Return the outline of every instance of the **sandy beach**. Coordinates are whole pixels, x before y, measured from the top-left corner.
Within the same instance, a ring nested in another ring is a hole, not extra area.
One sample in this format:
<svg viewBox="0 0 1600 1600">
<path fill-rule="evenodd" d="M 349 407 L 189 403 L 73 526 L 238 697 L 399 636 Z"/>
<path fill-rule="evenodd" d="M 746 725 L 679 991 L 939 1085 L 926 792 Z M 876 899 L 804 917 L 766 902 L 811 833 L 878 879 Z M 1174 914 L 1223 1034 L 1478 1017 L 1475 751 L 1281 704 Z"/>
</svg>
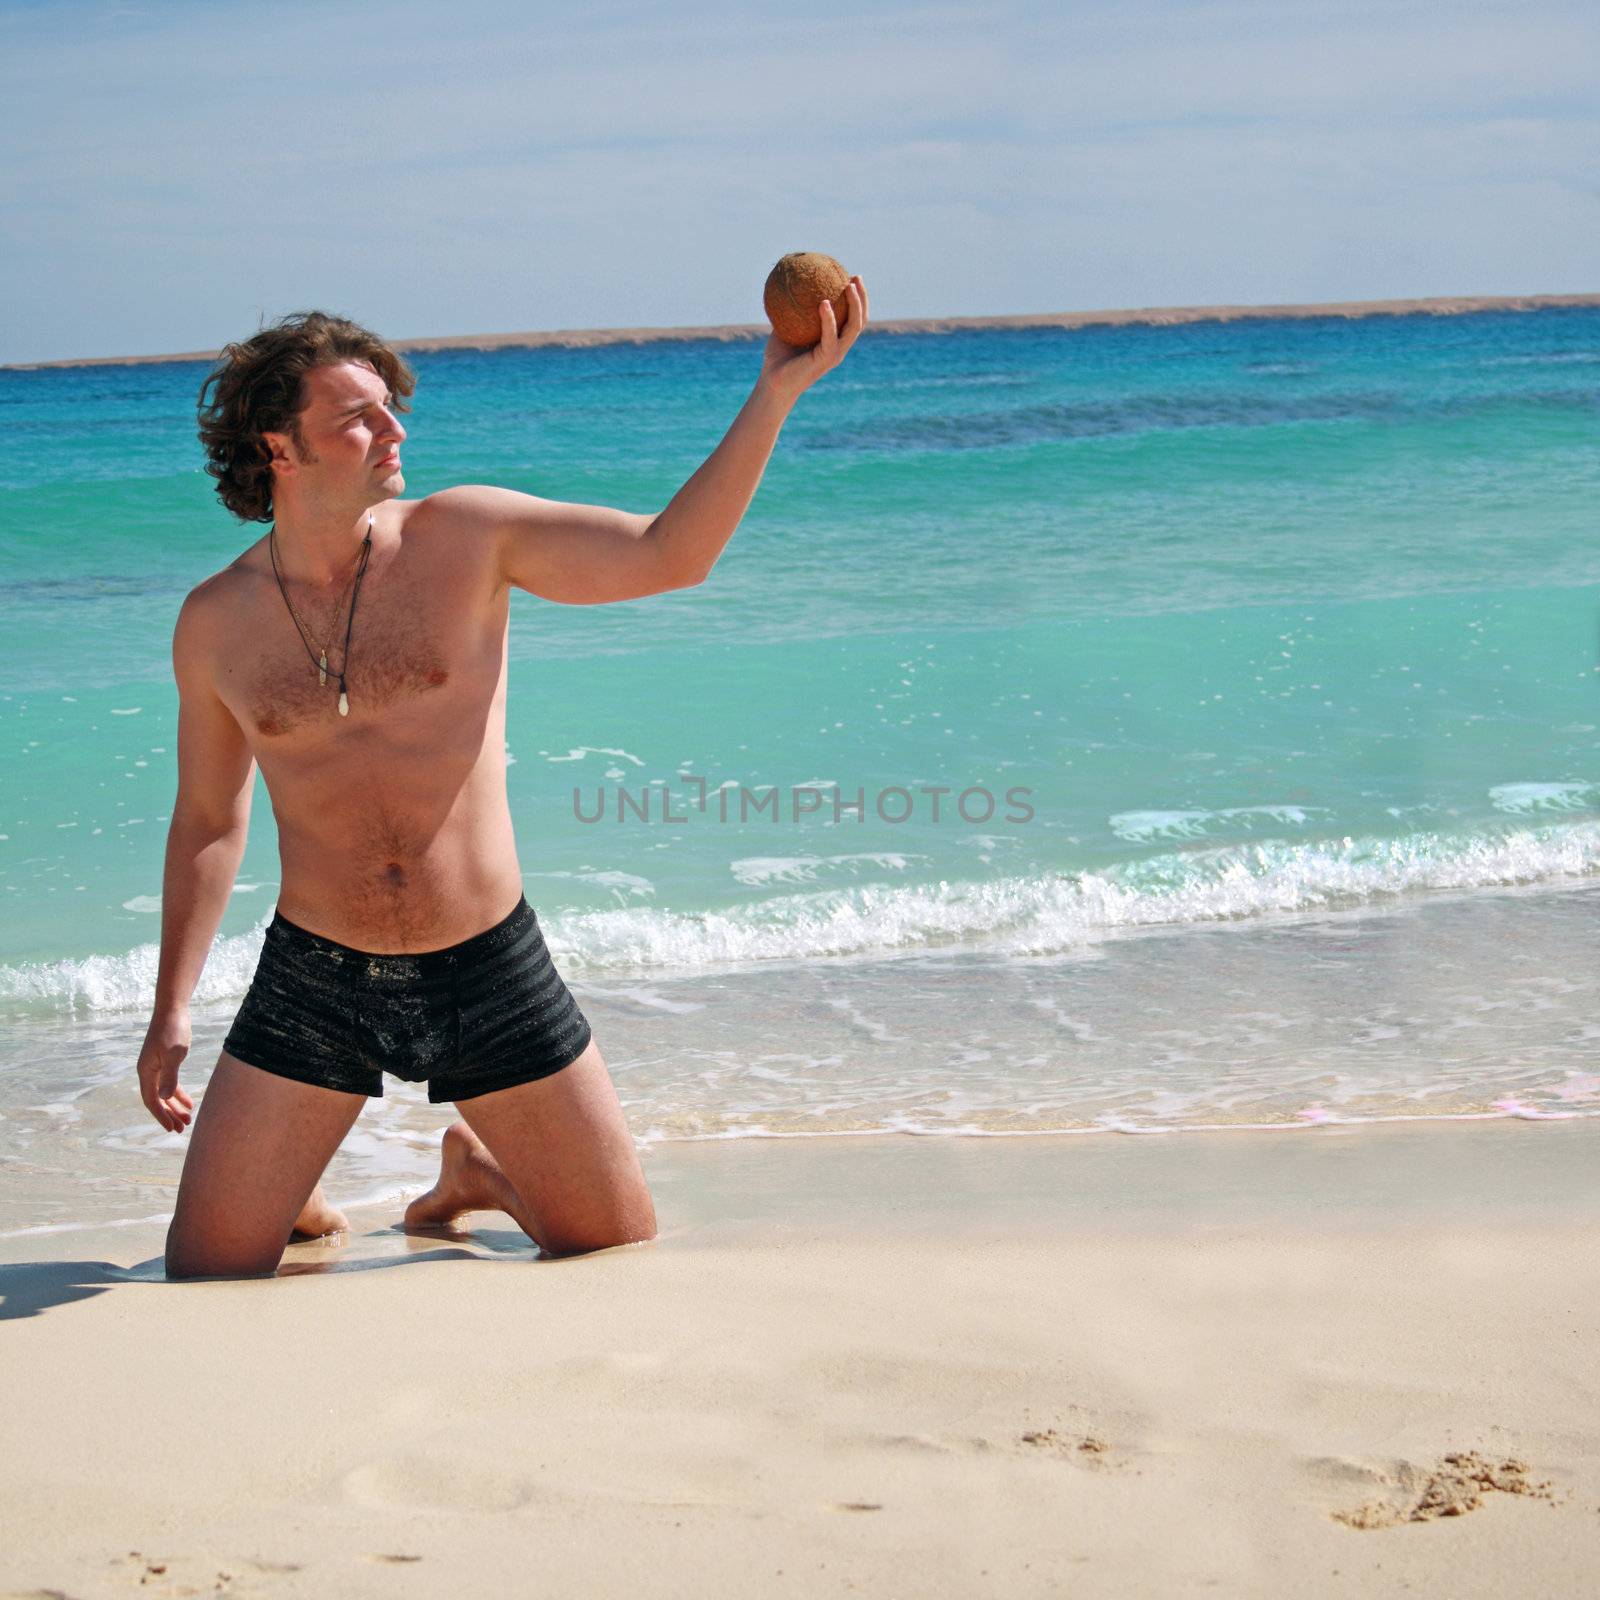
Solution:
<svg viewBox="0 0 1600 1600">
<path fill-rule="evenodd" d="M 402 1236 L 391 1212 L 359 1214 L 342 1242 L 292 1246 L 276 1279 L 170 1285 L 161 1279 L 159 1228 L 13 1238 L 5 1254 L 4 1594 L 436 1595 L 458 1587 L 515 1593 L 1003 1595 L 1578 1595 L 1600 1561 L 1600 1404 L 1594 1124 L 1575 1120 L 1096 1139 L 823 1139 L 677 1145 L 648 1152 L 662 1229 L 655 1244 L 545 1262 L 503 1215 L 479 1214 L 456 1236 Z"/>
<path fill-rule="evenodd" d="M 991 316 L 874 319 L 870 331 L 877 334 L 919 334 L 1012 329 L 1116 327 L 1139 325 L 1162 327 L 1201 322 L 1231 322 L 1256 319 L 1356 318 L 1419 315 L 1446 316 L 1493 311 L 1529 312 L 1548 308 L 1600 306 L 1600 293 L 1448 296 L 1317 303 L 1126 308 Z M 764 323 L 540 330 L 399 338 L 389 341 L 400 351 L 478 350 L 553 347 L 574 348 L 700 340 L 733 341 L 767 337 L 772 328 Z M 11 370 L 215 361 L 220 350 L 110 356 L 8 364 Z"/>
</svg>

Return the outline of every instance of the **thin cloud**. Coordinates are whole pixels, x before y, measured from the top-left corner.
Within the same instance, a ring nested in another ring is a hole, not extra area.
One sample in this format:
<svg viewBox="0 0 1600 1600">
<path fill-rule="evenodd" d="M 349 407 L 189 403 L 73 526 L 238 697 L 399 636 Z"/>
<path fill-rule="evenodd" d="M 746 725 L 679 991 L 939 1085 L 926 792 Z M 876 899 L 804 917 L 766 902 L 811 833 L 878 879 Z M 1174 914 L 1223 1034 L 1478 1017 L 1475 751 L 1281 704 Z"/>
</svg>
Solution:
<svg viewBox="0 0 1600 1600">
<path fill-rule="evenodd" d="M 326 302 L 398 335 L 538 327 L 760 320 L 759 285 L 772 256 L 792 247 L 828 248 L 870 277 L 876 315 L 979 314 L 1135 304 L 1587 289 L 1600 235 L 1591 160 L 1600 130 L 1589 89 L 1600 24 L 1591 8 L 1264 2 L 883 7 L 530 6 L 493 0 L 339 5 L 291 2 L 260 11 L 200 4 L 0 7 L 0 287 L 12 312 L 0 330 L 0 360 L 204 347 L 238 335 L 261 313 Z"/>
</svg>

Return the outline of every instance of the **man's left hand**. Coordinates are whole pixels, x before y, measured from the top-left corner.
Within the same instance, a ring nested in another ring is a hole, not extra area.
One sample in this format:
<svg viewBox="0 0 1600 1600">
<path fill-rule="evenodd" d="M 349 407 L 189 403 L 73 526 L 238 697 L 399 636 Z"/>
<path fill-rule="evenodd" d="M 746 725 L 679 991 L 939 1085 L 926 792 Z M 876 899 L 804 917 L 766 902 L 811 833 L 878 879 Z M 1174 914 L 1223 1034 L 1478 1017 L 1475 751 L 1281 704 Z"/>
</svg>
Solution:
<svg viewBox="0 0 1600 1600">
<path fill-rule="evenodd" d="M 838 325 L 831 301 L 823 300 L 820 307 L 822 334 L 818 344 L 808 349 L 799 349 L 781 340 L 774 331 L 767 340 L 759 383 L 790 403 L 827 372 L 841 363 L 867 322 L 867 296 L 863 280 L 856 274 L 846 286 L 847 312 L 843 325 Z"/>
</svg>

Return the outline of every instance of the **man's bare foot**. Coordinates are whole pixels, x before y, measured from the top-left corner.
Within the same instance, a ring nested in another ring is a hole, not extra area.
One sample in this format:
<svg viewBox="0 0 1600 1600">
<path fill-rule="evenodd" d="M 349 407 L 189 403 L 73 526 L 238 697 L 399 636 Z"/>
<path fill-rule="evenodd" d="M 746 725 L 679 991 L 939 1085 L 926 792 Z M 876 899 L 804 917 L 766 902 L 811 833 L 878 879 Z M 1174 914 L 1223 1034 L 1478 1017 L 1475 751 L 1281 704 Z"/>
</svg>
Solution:
<svg viewBox="0 0 1600 1600">
<path fill-rule="evenodd" d="M 409 1204 L 404 1214 L 405 1228 L 447 1227 L 462 1215 L 475 1210 L 504 1209 L 503 1174 L 477 1135 L 464 1122 L 458 1121 L 447 1128 L 443 1136 L 440 1175 L 435 1187 Z"/>
<path fill-rule="evenodd" d="M 291 1231 L 291 1239 L 318 1238 L 330 1234 L 348 1231 L 349 1223 L 347 1216 L 329 1203 L 319 1181 L 296 1220 Z"/>
</svg>

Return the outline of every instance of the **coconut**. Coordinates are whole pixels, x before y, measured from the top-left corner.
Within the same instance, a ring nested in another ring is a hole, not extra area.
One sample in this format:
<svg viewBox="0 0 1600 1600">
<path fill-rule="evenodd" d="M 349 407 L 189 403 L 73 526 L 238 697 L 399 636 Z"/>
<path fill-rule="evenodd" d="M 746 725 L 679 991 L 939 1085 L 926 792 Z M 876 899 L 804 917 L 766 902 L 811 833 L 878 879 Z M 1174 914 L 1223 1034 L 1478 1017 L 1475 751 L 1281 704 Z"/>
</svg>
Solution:
<svg viewBox="0 0 1600 1600">
<path fill-rule="evenodd" d="M 823 300 L 832 301 L 837 326 L 844 323 L 848 310 L 847 289 L 850 279 L 844 268 L 831 256 L 815 252 L 789 252 L 776 263 L 766 281 L 763 298 L 765 312 L 780 340 L 802 349 L 817 345 L 822 337 L 820 306 Z"/>
</svg>

